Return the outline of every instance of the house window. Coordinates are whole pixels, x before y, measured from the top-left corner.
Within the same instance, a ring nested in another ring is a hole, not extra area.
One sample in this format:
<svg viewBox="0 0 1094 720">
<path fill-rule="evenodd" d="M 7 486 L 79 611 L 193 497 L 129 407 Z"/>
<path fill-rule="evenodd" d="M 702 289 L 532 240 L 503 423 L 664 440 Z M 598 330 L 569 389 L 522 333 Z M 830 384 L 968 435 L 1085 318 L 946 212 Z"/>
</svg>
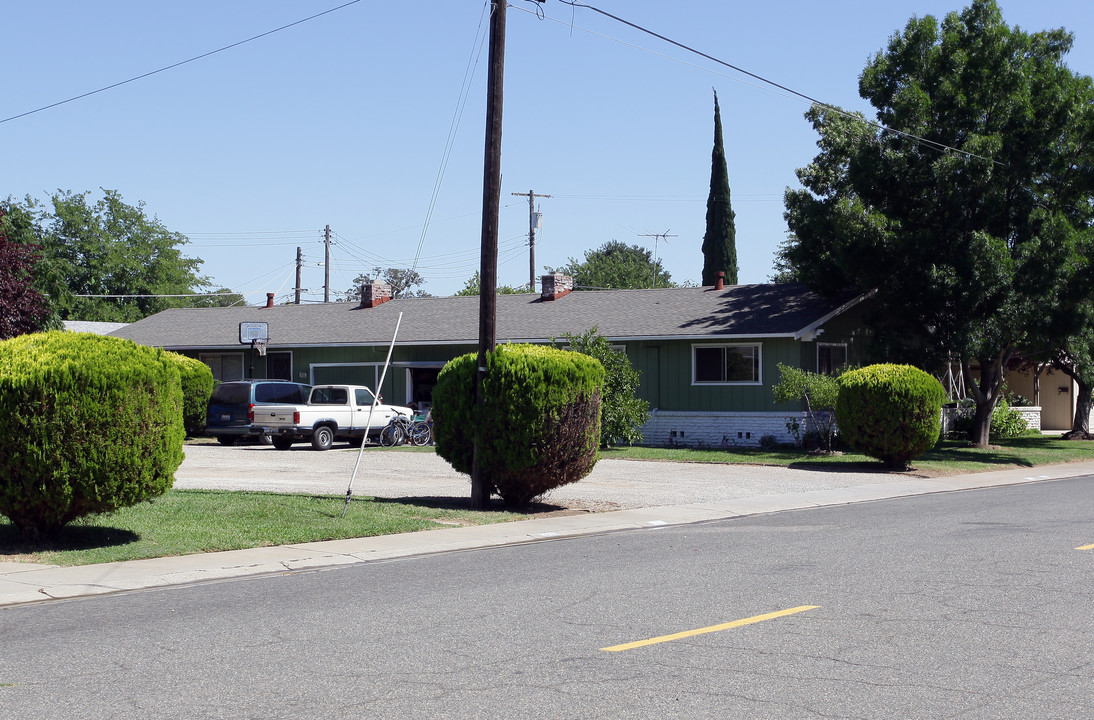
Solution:
<svg viewBox="0 0 1094 720">
<path fill-rule="evenodd" d="M 292 371 L 292 352 L 268 352 L 266 356 L 266 377 L 269 379 L 276 379 L 293 380 Z"/>
<path fill-rule="evenodd" d="M 817 372 L 820 374 L 833 375 L 841 368 L 847 365 L 847 345 L 844 343 L 818 343 L 817 350 Z"/>
<path fill-rule="evenodd" d="M 760 369 L 761 345 L 695 345 L 693 349 L 693 384 L 756 384 L 761 382 Z"/>
<path fill-rule="evenodd" d="M 209 366 L 216 381 L 226 381 L 243 379 L 243 353 L 229 353 L 217 354 L 201 354 L 199 359 Z"/>
</svg>

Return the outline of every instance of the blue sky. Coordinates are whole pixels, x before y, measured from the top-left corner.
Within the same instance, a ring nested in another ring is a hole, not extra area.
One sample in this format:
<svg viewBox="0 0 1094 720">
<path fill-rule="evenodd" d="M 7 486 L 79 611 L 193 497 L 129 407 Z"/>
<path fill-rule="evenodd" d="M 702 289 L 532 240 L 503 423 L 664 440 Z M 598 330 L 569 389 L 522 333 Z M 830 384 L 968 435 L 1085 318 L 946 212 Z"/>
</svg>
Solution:
<svg viewBox="0 0 1094 720">
<path fill-rule="evenodd" d="M 365 0 L 229 50 L 94 95 L 0 124 L 3 170 L 0 196 L 47 198 L 54 190 L 115 190 L 191 240 L 184 254 L 204 260 L 201 272 L 259 304 L 268 292 L 291 294 L 297 246 L 303 248 L 305 299 L 322 299 L 323 227 L 332 228 L 332 299 L 372 266 L 417 266 L 432 294 L 455 293 L 479 267 L 486 68 L 486 3 L 425 0 L 413 4 Z M 528 203 L 511 192 L 552 194 L 536 203 L 544 217 L 536 242 L 536 275 L 612 240 L 653 248 L 653 234 L 672 234 L 655 248 L 675 281 L 699 281 L 713 130 L 713 88 L 720 96 L 742 284 L 768 281 L 775 251 L 786 234 L 781 195 L 816 153 L 816 135 L 803 117 L 807 103 L 593 12 L 552 0 L 542 5 L 522 0 L 509 7 L 506 56 L 499 283 L 517 285 L 528 282 Z M 339 6 L 346 0 L 190 0 L 183 2 L 41 0 L 8 4 L 4 11 L 5 84 L 0 99 L 1 120 L 200 55 Z M 595 0 L 589 4 L 822 101 L 871 114 L 857 93 L 857 79 L 868 59 L 914 16 L 943 15 L 964 5 L 936 0 L 847 0 L 738 3 Z M 1077 36 L 1067 65 L 1081 74 L 1094 74 L 1094 4 L 1072 0 L 1000 0 L 1006 22 L 1031 31 L 1064 26 Z"/>
</svg>

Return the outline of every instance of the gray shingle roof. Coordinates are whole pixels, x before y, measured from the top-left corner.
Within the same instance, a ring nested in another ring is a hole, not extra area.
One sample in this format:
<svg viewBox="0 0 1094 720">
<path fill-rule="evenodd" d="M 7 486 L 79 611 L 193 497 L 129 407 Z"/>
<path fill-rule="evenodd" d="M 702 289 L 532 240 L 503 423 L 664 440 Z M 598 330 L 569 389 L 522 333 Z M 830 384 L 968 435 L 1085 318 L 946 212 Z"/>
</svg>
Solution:
<svg viewBox="0 0 1094 720">
<path fill-rule="evenodd" d="M 497 342 L 540 341 L 570 333 L 577 334 L 597 326 L 601 335 L 613 340 L 667 338 L 689 339 L 776 336 L 795 336 L 815 326 L 840 308 L 842 301 L 820 297 L 797 284 L 734 285 L 718 291 L 710 287 L 574 292 L 555 300 L 543 300 L 535 294 L 497 296 Z M 180 349 L 238 348 L 240 322 L 268 322 L 270 347 L 388 344 L 401 311 L 403 315 L 398 340 L 402 345 L 477 344 L 479 297 L 396 298 L 373 308 L 361 308 L 355 303 L 340 303 L 167 310 L 110 333 L 146 345 Z"/>
</svg>

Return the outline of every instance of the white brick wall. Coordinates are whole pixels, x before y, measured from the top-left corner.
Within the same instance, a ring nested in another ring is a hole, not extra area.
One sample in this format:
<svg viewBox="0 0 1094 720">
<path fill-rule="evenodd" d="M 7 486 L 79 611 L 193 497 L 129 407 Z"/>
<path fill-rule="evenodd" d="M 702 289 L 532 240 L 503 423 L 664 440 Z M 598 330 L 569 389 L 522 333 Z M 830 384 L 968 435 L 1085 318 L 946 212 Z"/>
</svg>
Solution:
<svg viewBox="0 0 1094 720">
<path fill-rule="evenodd" d="M 804 430 L 806 424 L 805 413 L 765 412 L 666 411 L 653 410 L 649 420 L 642 428 L 643 444 L 655 446 L 685 445 L 691 447 L 731 447 L 735 446 L 752 447 L 758 446 L 761 437 L 772 434 L 779 443 L 792 444 L 796 439 L 787 428 L 787 422 L 792 418 L 797 420 Z"/>
<path fill-rule="evenodd" d="M 1010 409 L 1018 412 L 1024 419 L 1028 428 L 1041 432 L 1041 407 L 1035 406 L 1015 406 Z M 943 408 L 943 434 L 950 432 L 955 412 L 955 408 Z"/>
</svg>

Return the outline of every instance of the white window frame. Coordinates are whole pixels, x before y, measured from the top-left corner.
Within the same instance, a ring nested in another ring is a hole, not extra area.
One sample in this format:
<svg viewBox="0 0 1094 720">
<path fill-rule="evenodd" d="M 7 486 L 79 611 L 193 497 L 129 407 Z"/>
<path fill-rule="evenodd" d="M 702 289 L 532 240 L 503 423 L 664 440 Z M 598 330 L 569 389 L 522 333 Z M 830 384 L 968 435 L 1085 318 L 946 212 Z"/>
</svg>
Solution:
<svg viewBox="0 0 1094 720">
<path fill-rule="evenodd" d="M 716 344 L 704 343 L 692 344 L 692 385 L 705 387 L 714 386 L 755 386 L 763 384 L 763 343 L 720 343 Z M 756 360 L 756 379 L 744 381 L 698 381 L 697 376 L 697 350 L 718 349 L 727 349 L 729 348 L 754 348 Z"/>
<path fill-rule="evenodd" d="M 816 367 L 818 373 L 822 373 L 821 366 L 820 355 L 822 347 L 832 348 L 835 347 L 839 347 L 843 349 L 844 363 L 838 366 L 830 368 L 827 372 L 833 373 L 840 368 L 846 366 L 848 359 L 848 343 L 825 343 L 817 342 L 817 348 Z"/>
</svg>

